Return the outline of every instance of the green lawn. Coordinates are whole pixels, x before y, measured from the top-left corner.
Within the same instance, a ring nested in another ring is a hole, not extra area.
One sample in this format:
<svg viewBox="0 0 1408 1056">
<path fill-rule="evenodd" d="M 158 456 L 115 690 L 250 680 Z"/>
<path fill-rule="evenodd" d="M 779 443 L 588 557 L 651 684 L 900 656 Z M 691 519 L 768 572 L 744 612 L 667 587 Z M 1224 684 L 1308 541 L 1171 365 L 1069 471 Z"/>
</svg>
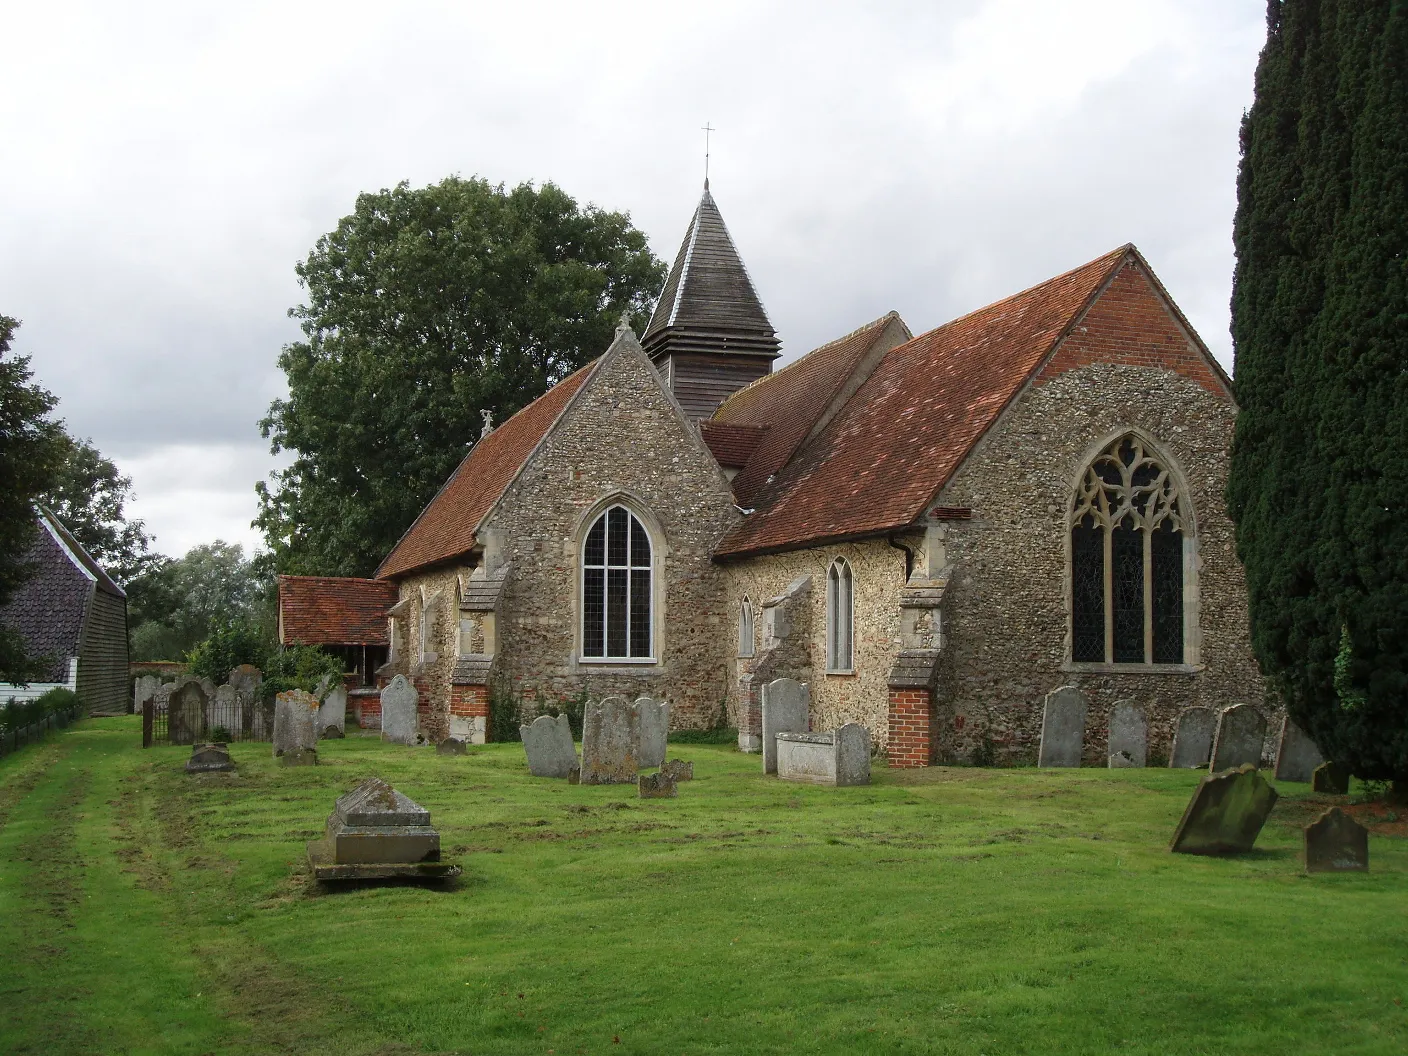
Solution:
<svg viewBox="0 0 1408 1056">
<path fill-rule="evenodd" d="M 1165 846 L 1198 775 L 1164 770 L 877 770 L 873 787 L 836 790 L 785 785 L 760 775 L 760 760 L 713 746 L 680 746 L 698 776 L 674 801 L 639 801 L 628 787 L 581 787 L 528 777 L 520 745 L 489 746 L 459 759 L 357 737 L 322 744 L 320 768 L 279 769 L 265 744 L 233 745 L 239 773 L 188 778 L 181 770 L 188 748 L 141 749 L 136 719 L 91 720 L 0 762 L 0 1051 L 8 1053 L 754 1053 L 1406 1053 L 1408 1038 L 1408 839 L 1374 837 L 1370 876 L 1303 876 L 1298 827 L 1322 805 L 1302 786 L 1289 784 L 1253 855 L 1223 861 L 1170 855 Z M 321 893 L 304 877 L 303 842 L 318 835 L 335 796 L 367 776 L 380 775 L 430 809 L 446 852 L 463 861 L 464 877 L 449 890 L 397 885 Z"/>
</svg>

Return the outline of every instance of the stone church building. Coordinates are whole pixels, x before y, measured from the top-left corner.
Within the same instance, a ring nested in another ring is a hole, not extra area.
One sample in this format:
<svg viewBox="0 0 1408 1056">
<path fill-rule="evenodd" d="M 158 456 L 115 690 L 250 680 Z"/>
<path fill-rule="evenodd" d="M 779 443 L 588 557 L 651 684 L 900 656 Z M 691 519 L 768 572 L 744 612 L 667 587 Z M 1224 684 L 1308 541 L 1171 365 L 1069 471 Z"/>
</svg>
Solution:
<svg viewBox="0 0 1408 1056">
<path fill-rule="evenodd" d="M 1172 720 L 1182 708 L 1248 702 L 1273 710 L 1250 650 L 1244 582 L 1222 496 L 1236 407 L 1231 383 L 1135 247 L 1126 246 L 916 337 L 893 312 L 774 370 L 780 343 L 706 184 L 651 320 L 640 338 L 623 324 L 605 353 L 480 439 L 375 573 L 397 600 L 382 612 L 390 654 L 378 680 L 403 672 L 419 687 L 427 735 L 485 736 L 491 698 L 550 703 L 582 693 L 669 699 L 673 726 L 737 725 L 741 748 L 758 747 L 761 685 L 786 675 L 810 685 L 814 730 L 858 720 L 897 767 L 966 760 L 977 750 L 1013 761 L 1035 758 L 1045 694 L 1062 685 L 1079 685 L 1091 703 L 1086 753 L 1104 761 L 1105 715 L 1118 700 L 1145 706 L 1152 753 L 1167 752 Z"/>
</svg>

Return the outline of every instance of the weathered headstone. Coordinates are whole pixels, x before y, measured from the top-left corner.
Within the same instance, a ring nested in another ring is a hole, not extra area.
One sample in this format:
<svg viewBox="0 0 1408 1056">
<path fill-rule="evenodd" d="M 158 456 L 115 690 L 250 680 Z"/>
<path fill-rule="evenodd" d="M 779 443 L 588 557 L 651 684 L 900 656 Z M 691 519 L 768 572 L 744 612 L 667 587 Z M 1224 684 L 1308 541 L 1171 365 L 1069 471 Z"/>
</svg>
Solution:
<svg viewBox="0 0 1408 1056">
<path fill-rule="evenodd" d="M 1088 706 L 1084 694 L 1074 687 L 1066 686 L 1050 692 L 1045 699 L 1038 762 L 1039 767 L 1079 767 L 1082 759 L 1084 733 Z"/>
<path fill-rule="evenodd" d="M 445 879 L 460 874 L 459 866 L 441 861 L 439 833 L 431 827 L 429 812 L 379 778 L 368 779 L 336 800 L 334 812 L 328 817 L 325 839 L 307 844 L 308 858 L 317 880 L 360 880 L 402 877 Z"/>
<path fill-rule="evenodd" d="M 1304 830 L 1305 863 L 1307 872 L 1320 872 L 1369 871 L 1368 830 L 1336 806 L 1324 812 Z"/>
<path fill-rule="evenodd" d="M 419 694 L 415 687 L 404 675 L 397 674 L 381 692 L 381 740 L 407 745 L 416 744 L 416 731 L 418 723 L 417 709 Z"/>
<path fill-rule="evenodd" d="M 1244 764 L 1239 769 L 1211 774 L 1201 779 L 1173 836 L 1169 849 L 1179 853 L 1214 855 L 1245 852 L 1251 849 L 1278 797 L 1277 793 L 1252 764 Z"/>
<path fill-rule="evenodd" d="M 243 664 L 232 669 L 225 682 L 234 689 L 241 711 L 241 716 L 250 737 L 256 740 L 261 740 L 271 735 L 272 717 L 272 704 L 264 699 L 261 692 L 262 672 L 255 665 Z"/>
<path fill-rule="evenodd" d="M 247 703 L 253 702 L 260 696 L 258 692 L 263 680 L 261 670 L 254 665 L 244 664 L 233 668 L 225 681 L 233 686 L 238 696 Z"/>
<path fill-rule="evenodd" d="M 654 700 L 648 697 L 639 697 L 636 702 L 639 713 L 640 735 L 640 750 L 638 765 L 642 768 L 658 767 L 665 761 L 667 749 L 669 718 L 669 702 Z"/>
<path fill-rule="evenodd" d="M 223 743 L 202 743 L 193 746 L 192 755 L 185 765 L 185 770 L 189 773 L 226 772 L 235 770 L 235 766 L 229 754 L 227 745 Z"/>
<path fill-rule="evenodd" d="M 1265 739 L 1265 720 L 1258 710 L 1249 704 L 1239 704 L 1224 709 L 1220 714 L 1212 751 L 1211 771 L 1215 773 L 1249 764 L 1255 768 L 1259 766 Z"/>
<path fill-rule="evenodd" d="M 584 710 L 582 756 L 580 770 L 580 784 L 634 783 L 637 779 L 640 738 L 639 710 L 620 696 L 609 696 L 594 704 L 589 702 Z"/>
<path fill-rule="evenodd" d="M 641 799 L 677 798 L 677 782 L 663 771 L 652 774 L 638 776 L 638 794 Z"/>
<path fill-rule="evenodd" d="M 868 785 L 871 779 L 870 762 L 870 743 L 868 731 L 863 725 L 853 722 L 842 725 L 836 732 L 837 752 L 837 787 Z"/>
<path fill-rule="evenodd" d="M 1349 783 L 1351 774 L 1348 766 L 1334 761 L 1327 761 L 1314 769 L 1312 776 L 1312 788 L 1314 792 L 1335 795 L 1344 795 L 1348 793 Z"/>
<path fill-rule="evenodd" d="M 303 690 L 296 689 L 278 693 L 276 697 L 272 746 L 273 755 L 277 757 L 296 751 L 316 748 L 317 738 L 315 723 L 318 704 L 311 694 Z"/>
<path fill-rule="evenodd" d="M 214 695 L 214 687 L 207 681 L 188 676 L 174 685 L 167 700 L 168 738 L 171 744 L 193 744 L 205 735 L 205 718 L 208 705 Z"/>
<path fill-rule="evenodd" d="M 839 787 L 870 784 L 870 751 L 868 731 L 858 723 L 847 723 L 834 731 L 817 733 L 795 733 L 780 731 L 775 735 L 777 758 L 777 775 L 780 779 Z"/>
<path fill-rule="evenodd" d="M 436 753 L 439 755 L 453 755 L 462 756 L 466 754 L 466 742 L 460 739 L 449 737 L 441 741 L 436 747 Z"/>
<path fill-rule="evenodd" d="M 148 674 L 139 676 L 134 680 L 133 697 L 134 713 L 140 714 L 145 703 L 152 699 L 161 682 L 157 676 Z"/>
<path fill-rule="evenodd" d="M 1217 723 L 1217 717 L 1213 709 L 1202 707 L 1188 707 L 1179 714 L 1173 739 L 1169 762 L 1170 768 L 1202 768 L 1207 766 L 1211 758 L 1212 743 Z"/>
<path fill-rule="evenodd" d="M 535 777 L 564 778 L 578 763 L 568 718 L 564 713 L 557 716 L 539 715 L 532 724 L 519 726 L 530 772 Z"/>
<path fill-rule="evenodd" d="M 1110 768 L 1145 767 L 1147 760 L 1147 724 L 1144 708 L 1130 701 L 1119 701 L 1112 707 L 1109 718 L 1108 749 L 1108 764 Z"/>
<path fill-rule="evenodd" d="M 347 692 L 344 684 L 338 683 L 323 695 L 319 706 L 317 723 L 320 733 L 330 728 L 336 728 L 340 737 L 345 729 L 347 705 Z"/>
<path fill-rule="evenodd" d="M 581 771 L 579 766 L 573 766 L 568 773 L 567 780 L 569 785 L 580 785 Z"/>
<path fill-rule="evenodd" d="M 676 759 L 672 759 L 664 763 L 661 768 L 661 773 L 667 775 L 676 782 L 693 780 L 693 766 L 692 762 Z"/>
<path fill-rule="evenodd" d="M 220 737 L 219 729 L 225 731 L 223 736 L 231 738 L 236 737 L 243 727 L 243 710 L 237 694 L 233 686 L 227 684 L 216 687 L 215 696 L 207 703 L 206 720 L 206 727 L 212 736 Z"/>
<path fill-rule="evenodd" d="M 1314 741 L 1286 716 L 1283 721 L 1279 738 L 1275 774 L 1276 780 L 1303 783 L 1310 782 L 1316 768 L 1325 761 Z"/>
<path fill-rule="evenodd" d="M 316 748 L 294 748 L 285 752 L 279 757 L 280 765 L 285 767 L 318 766 L 318 757 Z"/>
<path fill-rule="evenodd" d="M 334 739 L 345 739 L 345 733 L 340 727 L 330 725 L 319 731 L 319 740 Z"/>
<path fill-rule="evenodd" d="M 762 686 L 762 749 L 764 774 L 777 774 L 776 733 L 804 733 L 810 730 L 810 692 L 808 686 L 789 678 L 781 678 Z"/>
<path fill-rule="evenodd" d="M 331 673 L 325 673 L 316 685 L 313 691 L 314 697 L 321 703 L 324 699 L 330 687 L 333 677 Z"/>
</svg>

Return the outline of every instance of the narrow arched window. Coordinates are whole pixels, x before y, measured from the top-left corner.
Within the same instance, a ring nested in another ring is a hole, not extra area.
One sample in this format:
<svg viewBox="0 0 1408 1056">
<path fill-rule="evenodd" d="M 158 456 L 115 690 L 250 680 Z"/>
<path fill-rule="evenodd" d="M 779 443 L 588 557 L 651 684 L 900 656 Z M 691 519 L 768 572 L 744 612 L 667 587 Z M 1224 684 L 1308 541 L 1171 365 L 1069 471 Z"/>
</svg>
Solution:
<svg viewBox="0 0 1408 1056">
<path fill-rule="evenodd" d="M 850 673 L 853 669 L 853 580 L 850 565 L 843 559 L 836 559 L 828 571 L 827 596 L 827 671 L 831 673 Z"/>
<path fill-rule="evenodd" d="M 742 658 L 753 657 L 755 652 L 754 641 L 754 614 L 750 599 L 745 595 L 740 604 L 738 632 L 738 656 Z"/>
<path fill-rule="evenodd" d="M 1070 517 L 1072 660 L 1076 662 L 1111 663 L 1181 664 L 1185 658 L 1184 626 L 1185 532 L 1191 530 L 1174 478 L 1138 437 L 1126 436 L 1109 445 L 1091 463 L 1078 486 Z"/>
<path fill-rule="evenodd" d="M 429 638 L 428 631 L 428 617 L 429 613 L 424 588 L 419 593 L 419 603 L 417 619 L 418 625 L 418 648 L 417 661 L 423 661 L 428 651 Z"/>
<path fill-rule="evenodd" d="M 593 659 L 650 659 L 653 653 L 652 545 L 642 523 L 626 508 L 617 504 L 600 515 L 586 533 L 582 557 L 582 656 Z"/>
</svg>

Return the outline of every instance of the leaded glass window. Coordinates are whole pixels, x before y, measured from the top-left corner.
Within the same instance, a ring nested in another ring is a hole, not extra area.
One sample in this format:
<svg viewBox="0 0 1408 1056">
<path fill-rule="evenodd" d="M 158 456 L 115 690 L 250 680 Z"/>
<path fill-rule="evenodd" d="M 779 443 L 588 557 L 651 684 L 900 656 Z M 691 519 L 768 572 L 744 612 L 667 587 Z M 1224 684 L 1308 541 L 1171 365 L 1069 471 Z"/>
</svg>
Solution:
<svg viewBox="0 0 1408 1056">
<path fill-rule="evenodd" d="M 582 656 L 591 659 L 649 659 L 653 654 L 652 611 L 652 549 L 649 536 L 641 522 L 625 507 L 614 505 L 597 518 L 587 533 L 582 556 L 583 580 Z"/>
<path fill-rule="evenodd" d="M 1184 662 L 1184 600 L 1185 518 L 1176 484 L 1169 472 L 1138 438 L 1129 435 L 1112 443 L 1093 460 L 1077 490 L 1070 520 L 1071 550 L 1072 658 L 1075 662 L 1180 664 Z"/>
</svg>

